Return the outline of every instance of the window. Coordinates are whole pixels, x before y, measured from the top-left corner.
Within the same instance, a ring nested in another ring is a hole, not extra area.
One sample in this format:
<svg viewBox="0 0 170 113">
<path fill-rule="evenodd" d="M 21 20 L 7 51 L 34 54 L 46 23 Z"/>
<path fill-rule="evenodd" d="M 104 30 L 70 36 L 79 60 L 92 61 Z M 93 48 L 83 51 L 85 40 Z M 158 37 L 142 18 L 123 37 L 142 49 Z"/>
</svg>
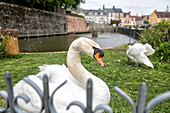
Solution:
<svg viewBox="0 0 170 113">
<path fill-rule="evenodd" d="M 93 12 L 89 12 L 89 15 L 93 15 Z"/>
<path fill-rule="evenodd" d="M 103 17 L 102 19 L 101 17 L 99 20 L 100 23 L 103 23 L 104 21 Z"/>
</svg>

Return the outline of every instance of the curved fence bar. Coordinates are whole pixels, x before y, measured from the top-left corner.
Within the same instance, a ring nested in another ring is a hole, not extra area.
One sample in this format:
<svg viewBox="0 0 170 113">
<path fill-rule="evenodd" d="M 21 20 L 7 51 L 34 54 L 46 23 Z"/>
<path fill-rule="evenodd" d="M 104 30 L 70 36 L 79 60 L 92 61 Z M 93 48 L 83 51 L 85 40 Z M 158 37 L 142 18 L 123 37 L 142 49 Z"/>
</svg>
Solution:
<svg viewBox="0 0 170 113">
<path fill-rule="evenodd" d="M 83 103 L 82 103 L 78 101 L 74 101 L 69 104 L 67 108 L 67 110 L 71 107 L 69 106 L 76 105 L 78 106 L 82 109 L 83 113 L 94 113 L 99 110 L 105 110 L 109 112 L 107 113 L 113 113 L 113 112 L 109 105 L 101 104 L 103 105 L 98 105 L 93 112 L 92 107 L 92 99 L 93 85 L 92 79 L 90 79 L 92 78 L 88 79 L 87 84 L 87 94 L 86 92 L 87 96 L 86 95 L 87 99 L 87 107 L 84 106 Z"/>
<path fill-rule="evenodd" d="M 33 87 L 39 96 L 41 100 L 41 108 L 39 113 L 41 113 L 43 111 L 44 107 L 43 97 L 43 93 L 41 89 L 30 79 L 28 77 L 24 77 L 24 79 L 23 80 L 29 84 L 29 85 Z"/>
<path fill-rule="evenodd" d="M 135 106 L 133 101 L 126 93 L 122 91 L 119 87 L 115 86 L 114 90 L 120 95 L 128 101 L 131 106 L 133 110 L 133 113 L 137 113 L 136 112 Z"/>
<path fill-rule="evenodd" d="M 66 80 L 54 90 L 49 100 L 49 108 L 51 113 L 57 113 L 57 112 L 54 106 L 53 102 L 53 98 L 56 91 L 65 84 L 67 83 L 67 80 Z"/>
<path fill-rule="evenodd" d="M 103 104 L 96 106 L 96 109 L 95 107 L 94 113 L 95 113 L 99 110 L 102 110 L 103 109 L 109 113 L 113 113 L 113 112 L 112 108 L 108 105 L 104 104 Z"/>
<path fill-rule="evenodd" d="M 78 101 L 74 101 L 72 102 L 68 105 L 67 110 L 73 105 L 76 105 L 82 109 L 83 113 L 87 112 L 86 111 L 86 108 L 83 103 L 82 103 Z"/>
<path fill-rule="evenodd" d="M 168 92 L 166 92 L 160 95 L 159 95 L 151 100 L 147 105 L 145 109 L 145 112 L 143 113 L 149 113 L 152 108 L 163 101 L 170 99 L 170 91 Z"/>
<path fill-rule="evenodd" d="M 155 106 L 163 101 L 170 99 L 170 91 L 164 93 L 159 95 L 152 99 L 151 100 L 147 105 L 145 105 L 146 103 L 147 91 L 147 87 L 145 83 L 141 83 L 140 87 L 139 88 L 138 98 L 136 108 L 132 99 L 123 91 L 118 87 L 116 85 L 114 88 L 115 91 L 129 102 L 132 108 L 133 112 L 134 113 L 149 113 Z M 8 70 L 5 73 L 5 79 L 7 91 L 0 91 L 0 96 L 2 96 L 6 103 L 5 102 L 5 107 L 0 107 L 0 113 L 28 113 L 20 108 L 17 101 L 19 98 L 24 100 L 27 104 L 28 103 L 32 100 L 28 96 L 24 94 L 20 94 L 15 97 L 14 96 L 13 92 L 12 79 L 11 75 Z M 55 109 L 53 100 L 54 95 L 58 89 L 62 88 L 63 85 L 67 83 L 67 80 L 65 81 L 60 85 L 52 92 L 51 97 L 49 94 L 49 83 L 47 75 L 44 75 L 43 78 L 43 91 L 30 79 L 26 77 L 23 80 L 28 83 L 28 84 L 34 88 L 40 97 L 42 104 L 41 102 L 41 106 L 40 113 L 45 111 L 45 113 L 57 113 L 57 109 Z M 86 106 L 82 103 L 78 101 L 73 101 L 67 106 L 67 110 L 73 105 L 75 105 L 81 108 L 83 112 L 84 113 L 95 113 L 99 110 L 106 111 L 109 113 L 113 113 L 113 112 L 112 108 L 108 105 L 102 104 L 95 107 L 93 112 L 92 106 L 93 102 L 92 100 L 93 92 L 93 83 L 92 79 L 88 79 L 87 84 L 86 91 L 87 89 L 86 96 Z"/>
<path fill-rule="evenodd" d="M 23 99 L 27 104 L 30 100 L 28 96 L 23 94 L 20 94 L 14 98 L 13 103 L 13 107 L 15 111 L 15 112 L 20 113 L 28 113 L 26 112 L 25 112 L 21 109 L 20 108 L 17 102 L 18 97 L 19 98 Z"/>
<path fill-rule="evenodd" d="M 162 102 L 163 101 L 170 99 L 170 91 L 164 93 L 159 95 L 151 100 L 147 105 L 146 107 L 145 105 L 146 101 L 147 91 L 146 85 L 145 83 L 141 83 L 139 90 L 138 98 L 138 102 L 136 108 L 136 110 L 134 106 L 133 113 L 135 112 L 136 113 L 149 113 L 153 107 Z M 114 90 L 119 94 L 125 98 L 126 100 L 130 102 L 130 101 L 133 102 L 131 98 L 124 92 L 119 88 L 115 86 Z M 132 103 L 131 103 L 131 104 L 135 105 Z"/>
<path fill-rule="evenodd" d="M 8 97 L 8 93 L 5 91 L 0 91 L 0 95 L 4 98 L 6 103 L 5 108 L 1 107 L 0 108 L 0 113 L 3 112 L 7 111 L 7 110 L 9 106 Z"/>
</svg>

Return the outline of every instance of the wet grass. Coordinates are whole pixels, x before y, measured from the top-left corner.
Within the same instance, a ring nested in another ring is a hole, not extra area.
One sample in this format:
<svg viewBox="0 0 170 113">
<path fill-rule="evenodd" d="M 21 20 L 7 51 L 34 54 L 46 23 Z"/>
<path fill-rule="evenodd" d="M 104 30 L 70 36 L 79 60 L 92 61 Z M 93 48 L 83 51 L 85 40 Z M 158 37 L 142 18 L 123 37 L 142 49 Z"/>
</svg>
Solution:
<svg viewBox="0 0 170 113">
<path fill-rule="evenodd" d="M 147 85 L 147 103 L 153 98 L 157 96 L 162 93 L 166 92 L 170 90 L 170 63 L 165 63 L 154 61 L 151 58 L 151 61 L 155 67 L 156 68 L 152 69 L 143 65 L 140 67 L 133 67 L 131 66 L 131 62 L 128 62 L 125 52 L 127 46 L 124 46 L 124 47 L 116 49 L 104 50 L 105 55 L 103 58 L 103 62 L 105 63 L 105 67 L 103 68 L 92 58 L 84 54 L 82 54 L 82 63 L 86 69 L 90 71 L 93 74 L 105 81 L 109 88 L 111 93 L 111 98 L 110 105 L 115 113 L 130 113 L 132 110 L 130 106 L 127 101 L 126 101 L 114 91 L 114 86 L 117 86 L 127 93 L 132 99 L 135 103 L 136 105 L 139 85 L 144 81 Z M 22 58 L 15 59 L 17 58 L 9 58 L 1 59 L 0 62 L 0 91 L 5 89 L 4 72 L 8 70 L 11 74 L 13 79 L 13 85 L 14 85 L 19 81 L 23 79 L 23 77 L 30 75 L 34 75 L 38 73 L 39 71 L 38 66 L 40 66 L 44 64 L 66 64 L 66 59 L 67 53 L 37 53 L 35 54 L 23 54 Z M 170 100 L 161 103 L 156 106 L 152 111 L 154 113 L 166 113 L 170 112 Z M 1 107 L 4 102 L 1 97 L 0 104 Z"/>
</svg>

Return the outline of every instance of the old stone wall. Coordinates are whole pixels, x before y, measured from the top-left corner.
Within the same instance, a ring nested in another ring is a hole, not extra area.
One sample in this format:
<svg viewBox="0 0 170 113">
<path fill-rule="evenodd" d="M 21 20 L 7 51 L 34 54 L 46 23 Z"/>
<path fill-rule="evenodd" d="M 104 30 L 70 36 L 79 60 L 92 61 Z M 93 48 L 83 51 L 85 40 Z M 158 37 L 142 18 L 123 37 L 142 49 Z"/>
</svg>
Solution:
<svg viewBox="0 0 170 113">
<path fill-rule="evenodd" d="M 2 28 L 3 29 L 9 29 L 13 28 L 18 30 L 18 35 L 31 35 L 44 34 L 46 35 L 51 34 L 62 33 L 67 32 L 67 28 L 65 16 L 61 14 L 52 12 L 44 11 L 36 9 L 29 8 L 16 5 L 9 4 L 1 2 L 0 3 L 0 25 Z"/>
<path fill-rule="evenodd" d="M 78 17 L 67 15 L 66 14 L 66 18 L 68 31 L 69 32 L 73 33 L 78 32 L 87 32 L 87 28 L 86 21 L 84 18 Z"/>
</svg>

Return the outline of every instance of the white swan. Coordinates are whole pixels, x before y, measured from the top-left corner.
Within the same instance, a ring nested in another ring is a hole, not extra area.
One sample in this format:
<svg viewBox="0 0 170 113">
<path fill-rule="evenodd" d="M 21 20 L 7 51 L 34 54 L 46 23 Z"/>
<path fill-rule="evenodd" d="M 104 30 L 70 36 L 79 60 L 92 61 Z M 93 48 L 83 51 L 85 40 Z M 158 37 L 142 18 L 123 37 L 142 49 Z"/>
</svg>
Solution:
<svg viewBox="0 0 170 113">
<path fill-rule="evenodd" d="M 148 56 L 152 55 L 155 51 L 152 47 L 150 47 L 152 46 L 147 43 L 144 45 L 140 43 L 135 43 L 135 44 L 131 46 L 130 44 L 129 47 L 129 48 L 126 53 L 128 57 L 129 58 L 134 62 L 138 64 L 145 64 L 145 65 L 150 67 L 153 68 L 155 67 L 153 65 L 147 57 Z"/>
<path fill-rule="evenodd" d="M 110 93 L 109 89 L 105 83 L 105 82 L 95 76 L 89 72 L 82 66 L 81 61 L 81 53 L 84 52 L 88 55 L 96 59 L 100 64 L 100 65 L 104 67 L 104 64 L 101 59 L 104 55 L 104 54 L 99 45 L 93 41 L 87 38 L 81 37 L 72 42 L 72 43 L 69 48 L 67 56 L 67 64 L 68 68 L 67 69 L 65 65 L 47 65 L 41 66 L 39 67 L 41 72 L 36 75 L 36 76 L 33 75 L 27 76 L 33 81 L 43 90 L 42 82 L 42 78 L 45 73 L 46 73 L 49 79 L 50 95 L 54 90 L 57 86 L 58 86 L 65 80 L 69 81 L 63 86 L 55 93 L 54 100 L 54 105 L 58 113 L 80 113 L 83 111 L 81 110 L 77 106 L 73 106 L 67 111 L 66 109 L 70 102 L 75 101 L 79 101 L 85 104 L 86 106 L 86 84 L 89 77 L 93 80 L 93 109 L 95 108 L 94 107 L 100 104 L 109 104 L 110 100 Z M 31 101 L 27 105 L 23 100 L 19 99 L 19 103 L 20 107 L 26 111 L 33 113 L 38 113 L 38 112 L 40 108 L 41 102 L 37 94 L 32 87 L 22 80 L 14 86 L 14 93 L 15 95 L 22 94 L 20 93 L 25 94 L 30 97 Z"/>
</svg>

